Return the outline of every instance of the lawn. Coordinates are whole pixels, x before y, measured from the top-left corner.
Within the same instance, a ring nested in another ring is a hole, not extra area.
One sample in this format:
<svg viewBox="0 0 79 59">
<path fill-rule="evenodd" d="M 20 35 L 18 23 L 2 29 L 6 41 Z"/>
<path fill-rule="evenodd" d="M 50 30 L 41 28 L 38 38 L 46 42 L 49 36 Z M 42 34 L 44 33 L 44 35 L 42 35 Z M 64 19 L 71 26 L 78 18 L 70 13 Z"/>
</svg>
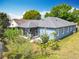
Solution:
<svg viewBox="0 0 79 59">
<path fill-rule="evenodd" d="M 60 43 L 59 41 L 61 48 L 60 46 L 60 50 L 56 53 L 60 56 L 60 59 L 79 59 L 79 32 L 78 32 L 76 33 L 75 33 L 72 35 L 62 40 L 61 41 Z"/>
<path fill-rule="evenodd" d="M 54 51 L 50 51 L 53 52 L 54 54 L 49 55 L 51 56 L 45 57 L 40 57 L 40 56 L 36 59 L 79 59 L 79 32 L 78 32 L 76 33 L 75 33 L 63 39 L 59 42 L 60 48 L 61 49 Z"/>
<path fill-rule="evenodd" d="M 51 54 L 47 56 L 42 56 L 41 53 L 40 48 L 37 44 L 33 43 L 32 44 L 32 48 L 31 48 L 33 53 L 34 52 L 33 56 L 34 54 L 35 56 L 34 55 L 35 58 L 33 59 L 79 59 L 79 32 L 78 32 L 76 33 L 75 33 L 65 38 L 58 42 L 60 46 L 60 49 L 58 50 L 52 50 L 48 47 L 46 51 Z M 23 51 L 25 51 L 29 49 L 26 49 L 27 48 L 31 47 L 27 45 L 28 43 L 29 45 L 29 42 L 24 44 L 22 43 L 19 47 L 18 45 L 19 49 L 18 47 L 17 50 L 18 51 L 21 53 Z M 26 48 L 24 49 L 26 50 L 21 49 L 25 47 L 26 46 Z M 16 49 L 14 48 L 15 49 L 11 51 L 13 51 Z M 14 49 L 11 47 L 10 47 L 10 48 Z M 20 42 L 22 42 L 21 40 Z M 9 46 L 10 46 L 10 45 L 9 44 Z M 13 45 L 13 47 L 14 47 L 14 46 Z M 28 53 L 27 52 L 27 54 L 28 54 Z M 4 57 L 4 59 L 5 59 L 5 58 Z M 17 53 L 17 52 L 16 52 L 16 53 Z"/>
</svg>

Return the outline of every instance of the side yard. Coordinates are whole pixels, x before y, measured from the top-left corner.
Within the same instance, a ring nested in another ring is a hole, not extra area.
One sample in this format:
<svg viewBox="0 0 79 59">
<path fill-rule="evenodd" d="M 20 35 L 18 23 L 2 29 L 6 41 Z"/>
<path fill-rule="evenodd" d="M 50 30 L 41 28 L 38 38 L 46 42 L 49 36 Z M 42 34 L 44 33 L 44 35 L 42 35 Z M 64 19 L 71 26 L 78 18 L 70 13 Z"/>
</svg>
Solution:
<svg viewBox="0 0 79 59">
<path fill-rule="evenodd" d="M 72 35 L 64 39 L 60 42 L 59 41 L 61 48 L 60 46 L 60 50 L 56 53 L 60 56 L 60 59 L 79 59 L 79 32 L 75 33 Z"/>
<path fill-rule="evenodd" d="M 28 40 L 17 36 L 17 34 L 19 34 L 16 29 L 14 31 L 12 28 L 13 31 L 8 30 L 10 35 L 11 32 L 12 35 L 11 36 L 7 34 L 7 35 L 9 39 L 9 41 L 7 41 L 7 45 L 5 45 L 8 49 L 9 50 L 3 53 L 4 55 L 4 59 L 18 59 L 16 58 L 21 59 L 79 59 L 79 32 L 73 34 L 63 39 L 58 42 L 59 48 L 60 49 L 54 50 L 50 48 L 52 47 L 48 46 L 45 50 L 46 51 L 42 50 L 41 49 L 41 45 L 38 44 L 34 42 L 35 43 L 32 43 Z M 45 51 L 43 52 L 48 54 L 46 55 L 42 55 L 42 51 Z M 45 48 L 46 46 L 45 44 L 45 46 L 43 45 Z M 11 39 L 12 37 L 12 41 Z"/>
<path fill-rule="evenodd" d="M 79 32 L 76 33 L 74 33 L 74 34 L 69 36 L 69 37 L 63 39 L 59 42 L 60 48 L 61 49 L 53 51 L 48 48 L 48 50 L 46 51 L 51 52 L 51 55 L 46 57 L 47 56 L 39 56 L 35 59 L 79 59 Z M 34 49 L 36 49 L 35 47 L 36 47 L 35 43 L 33 46 Z M 38 47 L 37 49 L 38 50 Z"/>
</svg>

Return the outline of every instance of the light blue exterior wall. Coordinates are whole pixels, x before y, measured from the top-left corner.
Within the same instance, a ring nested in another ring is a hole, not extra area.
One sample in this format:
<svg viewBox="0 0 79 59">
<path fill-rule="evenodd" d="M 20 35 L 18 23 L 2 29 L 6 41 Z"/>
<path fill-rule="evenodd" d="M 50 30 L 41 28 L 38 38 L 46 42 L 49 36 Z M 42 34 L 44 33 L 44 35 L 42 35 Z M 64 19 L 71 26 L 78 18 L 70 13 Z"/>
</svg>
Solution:
<svg viewBox="0 0 79 59">
<path fill-rule="evenodd" d="M 73 33 L 74 32 L 76 32 L 76 26 L 68 26 L 70 27 L 65 27 L 56 29 L 57 34 L 56 39 L 60 39 L 64 37 Z"/>
<path fill-rule="evenodd" d="M 76 26 L 67 26 L 69 27 L 56 28 L 57 29 L 51 28 L 37 28 L 37 32 L 38 36 L 41 35 L 46 34 L 44 33 L 48 34 L 50 40 L 51 39 L 60 39 L 70 34 L 71 34 L 76 31 Z M 29 31 L 30 27 L 29 29 L 25 28 L 24 31 L 24 33 L 25 35 L 29 33 Z M 54 32 L 56 32 L 57 35 L 51 34 Z"/>
<path fill-rule="evenodd" d="M 42 35 L 46 33 L 47 35 L 48 33 L 49 39 L 55 39 L 55 36 L 51 33 L 55 32 L 55 29 L 45 28 L 39 28 L 38 31 L 39 31 L 39 35 Z"/>
<path fill-rule="evenodd" d="M 42 34 L 47 33 L 50 39 L 60 39 L 66 36 L 71 34 L 76 31 L 76 26 L 68 26 L 70 27 L 57 28 L 58 29 L 48 28 L 38 28 L 38 34 L 40 35 L 44 35 Z M 54 35 L 51 33 L 56 32 L 57 34 L 58 35 Z"/>
</svg>

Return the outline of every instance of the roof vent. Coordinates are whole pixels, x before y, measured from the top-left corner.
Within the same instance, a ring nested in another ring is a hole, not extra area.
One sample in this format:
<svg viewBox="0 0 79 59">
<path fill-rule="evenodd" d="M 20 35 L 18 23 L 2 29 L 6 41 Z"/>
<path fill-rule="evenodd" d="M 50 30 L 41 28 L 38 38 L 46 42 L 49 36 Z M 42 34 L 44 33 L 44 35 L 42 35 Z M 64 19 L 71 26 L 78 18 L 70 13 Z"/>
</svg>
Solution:
<svg viewBox="0 0 79 59">
<path fill-rule="evenodd" d="M 56 20 L 57 22 L 57 19 Z"/>
</svg>

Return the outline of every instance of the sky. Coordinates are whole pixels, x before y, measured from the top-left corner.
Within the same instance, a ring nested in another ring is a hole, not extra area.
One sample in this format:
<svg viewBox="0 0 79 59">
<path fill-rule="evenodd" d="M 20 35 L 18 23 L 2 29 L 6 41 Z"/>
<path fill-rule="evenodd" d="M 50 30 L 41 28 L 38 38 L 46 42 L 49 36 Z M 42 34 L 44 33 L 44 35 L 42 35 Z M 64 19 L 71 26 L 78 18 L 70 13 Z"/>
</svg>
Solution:
<svg viewBox="0 0 79 59">
<path fill-rule="evenodd" d="M 41 14 L 46 14 L 44 13 L 50 11 L 51 8 L 57 5 L 64 3 L 68 4 L 75 8 L 79 8 L 79 0 L 0 0 L 0 12 L 4 12 L 10 15 L 12 19 L 13 18 L 22 18 L 22 14 L 23 15 L 25 11 L 31 10 L 35 9 L 33 10 L 37 10 L 40 11 Z"/>
</svg>

